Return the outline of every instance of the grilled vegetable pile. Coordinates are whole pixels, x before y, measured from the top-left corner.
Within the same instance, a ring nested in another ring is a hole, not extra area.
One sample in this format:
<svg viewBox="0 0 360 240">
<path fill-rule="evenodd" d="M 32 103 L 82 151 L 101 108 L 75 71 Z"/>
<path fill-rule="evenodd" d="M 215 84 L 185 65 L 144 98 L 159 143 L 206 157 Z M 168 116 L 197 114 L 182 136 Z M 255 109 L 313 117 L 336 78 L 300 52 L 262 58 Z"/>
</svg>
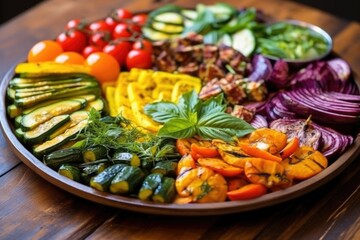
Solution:
<svg viewBox="0 0 360 240">
<path fill-rule="evenodd" d="M 77 20 L 68 22 L 66 33 L 61 33 L 55 41 L 45 40 L 38 43 L 29 51 L 28 62 L 18 64 L 7 89 L 8 104 L 7 109 L 8 115 L 14 122 L 16 136 L 38 159 L 61 175 L 101 191 L 161 203 L 205 203 L 249 199 L 286 188 L 319 174 L 352 144 L 359 127 L 360 95 L 348 64 L 340 58 L 326 59 L 305 65 L 302 69 L 290 65 L 282 59 L 270 61 L 261 52 L 281 51 L 273 46 L 276 39 L 273 34 L 278 30 L 282 33 L 280 42 L 290 40 L 290 45 L 295 44 L 290 37 L 298 31 L 284 26 L 268 28 L 261 19 L 260 12 L 252 8 L 238 10 L 226 4 L 219 3 L 207 6 L 199 3 L 194 10 L 171 5 L 152 11 L 149 15 L 141 14 L 134 15 L 125 9 L 117 9 L 112 15 L 100 20 L 84 24 Z M 312 43 L 304 42 L 304 48 L 315 47 L 320 51 L 325 48 L 317 37 L 310 36 Z M 307 55 L 305 49 L 300 49 L 301 55 Z M 39 52 L 34 51 L 40 46 L 44 49 Z"/>
</svg>

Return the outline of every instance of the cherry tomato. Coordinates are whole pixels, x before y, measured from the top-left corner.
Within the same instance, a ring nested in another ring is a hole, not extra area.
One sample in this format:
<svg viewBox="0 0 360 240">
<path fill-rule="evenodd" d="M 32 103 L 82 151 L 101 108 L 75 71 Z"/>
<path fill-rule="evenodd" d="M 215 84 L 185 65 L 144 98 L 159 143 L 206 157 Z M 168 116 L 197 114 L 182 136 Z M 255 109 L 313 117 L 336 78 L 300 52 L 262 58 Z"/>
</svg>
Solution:
<svg viewBox="0 0 360 240">
<path fill-rule="evenodd" d="M 112 81 L 116 81 L 120 72 L 120 67 L 116 59 L 112 56 L 106 53 L 100 52 L 96 52 L 91 54 L 86 58 L 85 65 L 89 66 L 91 70 L 90 69 L 91 74 L 97 78 L 101 83 Z"/>
<path fill-rule="evenodd" d="M 65 28 L 66 30 L 75 29 L 85 29 L 86 25 L 86 21 L 85 23 L 82 19 L 73 19 L 71 20 L 67 23 Z"/>
<path fill-rule="evenodd" d="M 126 58 L 128 54 L 132 49 L 132 43 L 130 42 L 124 41 L 117 44 L 110 44 L 106 45 L 103 49 L 103 52 L 107 53 L 111 55 L 117 60 L 120 65 L 120 66 L 124 66 L 126 62 Z"/>
<path fill-rule="evenodd" d="M 127 56 L 126 61 L 126 65 L 128 69 L 135 68 L 147 69 L 151 68 L 152 64 L 152 57 L 151 53 L 145 50 L 131 50 Z"/>
<path fill-rule="evenodd" d="M 72 30 L 61 33 L 56 40 L 62 47 L 64 51 L 72 51 L 79 52 L 80 54 L 87 44 L 87 39 L 86 35 L 82 32 L 78 30 Z"/>
<path fill-rule="evenodd" d="M 63 63 L 76 64 L 83 65 L 85 62 L 85 58 L 80 53 L 76 52 L 64 52 L 62 53 L 56 57 L 54 61 L 59 63 Z"/>
<path fill-rule="evenodd" d="M 133 49 L 136 50 L 145 50 L 151 53 L 152 53 L 152 43 L 149 41 L 144 39 L 138 40 L 133 44 Z"/>
<path fill-rule="evenodd" d="M 63 50 L 61 46 L 58 42 L 50 40 L 44 40 L 35 44 L 30 50 L 28 54 L 28 62 L 36 62 L 53 61 L 57 56 L 63 52 Z"/>
<path fill-rule="evenodd" d="M 83 50 L 82 54 L 84 58 L 86 58 L 91 54 L 95 52 L 102 52 L 102 49 L 98 47 L 93 45 L 88 45 L 90 46 L 86 46 Z"/>
<path fill-rule="evenodd" d="M 114 15 L 119 19 L 121 20 L 122 19 L 131 19 L 133 16 L 132 12 L 129 11 L 129 10 L 122 8 L 120 8 L 116 10 Z"/>
<path fill-rule="evenodd" d="M 134 15 L 132 18 L 132 21 L 137 24 L 141 26 L 145 25 L 146 21 L 147 23 L 148 15 L 146 14 L 136 14 L 138 15 Z"/>
<path fill-rule="evenodd" d="M 133 32 L 129 25 L 124 23 L 120 23 L 116 25 L 112 34 L 113 39 L 122 38 L 127 38 L 131 37 Z"/>
<path fill-rule="evenodd" d="M 108 44 L 111 38 L 110 34 L 107 32 L 96 32 L 90 35 L 89 41 L 90 45 L 94 45 L 99 48 L 102 49 Z"/>
<path fill-rule="evenodd" d="M 115 27 L 119 22 L 113 17 L 109 16 L 110 17 L 106 17 L 105 20 L 106 24 L 111 27 L 111 32 L 113 31 Z"/>
<path fill-rule="evenodd" d="M 111 32 L 112 31 L 112 27 L 107 24 L 105 20 L 99 20 L 94 22 L 93 22 L 89 25 L 89 29 L 94 32 L 105 31 Z"/>
</svg>

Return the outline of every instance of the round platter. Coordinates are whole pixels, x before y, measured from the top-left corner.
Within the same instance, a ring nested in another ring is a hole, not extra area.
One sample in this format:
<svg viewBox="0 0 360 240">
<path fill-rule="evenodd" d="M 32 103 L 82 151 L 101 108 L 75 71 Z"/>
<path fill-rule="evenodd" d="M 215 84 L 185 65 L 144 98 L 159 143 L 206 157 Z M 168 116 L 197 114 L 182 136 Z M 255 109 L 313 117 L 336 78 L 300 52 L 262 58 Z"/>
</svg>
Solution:
<svg viewBox="0 0 360 240">
<path fill-rule="evenodd" d="M 309 179 L 299 183 L 287 189 L 266 194 L 256 199 L 239 201 L 231 201 L 219 203 L 212 203 L 190 204 L 181 205 L 177 204 L 159 204 L 151 202 L 146 202 L 133 198 L 121 196 L 99 191 L 85 185 L 78 183 L 60 175 L 55 171 L 46 166 L 29 151 L 22 144 L 16 137 L 14 133 L 14 127 L 11 122 L 6 113 L 6 90 L 9 82 L 14 74 L 14 68 L 11 68 L 4 77 L 1 83 L 1 90 L 0 107 L 1 111 L 0 120 L 2 131 L 7 142 L 17 156 L 31 169 L 47 181 L 68 192 L 85 199 L 101 204 L 137 212 L 165 215 L 191 216 L 210 215 L 217 215 L 241 212 L 257 209 L 287 201 L 293 199 L 309 192 L 317 188 L 331 180 L 347 167 L 357 156 L 360 152 L 360 136 L 357 137 L 352 145 L 333 163 L 327 168 L 317 175 Z"/>
</svg>

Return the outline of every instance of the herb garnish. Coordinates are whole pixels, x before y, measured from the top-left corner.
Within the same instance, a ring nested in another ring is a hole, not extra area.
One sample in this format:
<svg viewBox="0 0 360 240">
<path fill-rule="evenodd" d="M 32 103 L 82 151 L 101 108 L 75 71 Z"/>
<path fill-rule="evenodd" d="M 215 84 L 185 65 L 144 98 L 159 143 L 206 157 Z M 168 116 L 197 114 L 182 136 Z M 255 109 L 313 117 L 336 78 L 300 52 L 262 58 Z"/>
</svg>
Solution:
<svg viewBox="0 0 360 240">
<path fill-rule="evenodd" d="M 205 139 L 221 139 L 225 141 L 230 142 L 234 140 L 234 137 L 241 137 L 253 131 L 254 129 L 250 124 L 239 118 L 233 116 L 224 112 L 226 108 L 224 102 L 224 98 L 222 94 L 218 95 L 207 100 L 200 100 L 195 90 L 182 95 L 178 104 L 163 101 L 149 104 L 145 106 L 144 110 L 146 114 L 152 117 L 156 121 L 164 124 L 162 128 L 158 131 L 158 136 L 173 138 L 188 138 L 197 135 Z"/>
</svg>

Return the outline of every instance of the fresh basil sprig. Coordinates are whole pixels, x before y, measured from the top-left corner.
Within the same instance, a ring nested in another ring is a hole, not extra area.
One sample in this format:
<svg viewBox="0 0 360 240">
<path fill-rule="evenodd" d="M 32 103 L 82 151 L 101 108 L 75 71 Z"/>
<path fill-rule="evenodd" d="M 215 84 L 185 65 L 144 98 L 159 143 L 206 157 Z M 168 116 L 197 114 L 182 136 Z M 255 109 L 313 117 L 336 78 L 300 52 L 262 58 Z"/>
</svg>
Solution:
<svg viewBox="0 0 360 240">
<path fill-rule="evenodd" d="M 182 95 L 178 104 L 163 101 L 149 104 L 145 106 L 144 110 L 147 115 L 151 116 L 153 120 L 164 124 L 162 128 L 159 130 L 158 135 L 162 137 L 177 138 L 188 138 L 197 135 L 205 139 L 221 139 L 225 141 L 230 142 L 234 140 L 234 137 L 241 137 L 253 131 L 254 129 L 250 124 L 239 118 L 233 116 L 224 112 L 226 108 L 222 94 L 204 101 L 200 99 L 195 91 L 192 91 Z"/>
</svg>

